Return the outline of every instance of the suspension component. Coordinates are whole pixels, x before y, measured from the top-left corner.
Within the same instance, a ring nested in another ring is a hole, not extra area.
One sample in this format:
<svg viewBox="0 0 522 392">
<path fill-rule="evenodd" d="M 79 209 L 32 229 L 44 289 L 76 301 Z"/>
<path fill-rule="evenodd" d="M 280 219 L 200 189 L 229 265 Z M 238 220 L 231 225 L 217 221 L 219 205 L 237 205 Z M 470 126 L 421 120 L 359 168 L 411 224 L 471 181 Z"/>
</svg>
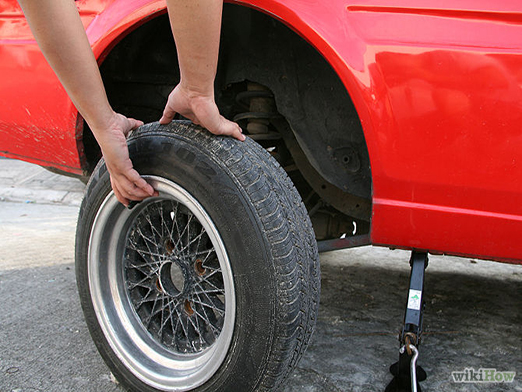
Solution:
<svg viewBox="0 0 522 392">
<path fill-rule="evenodd" d="M 239 114 L 234 117 L 232 121 L 239 122 L 246 121 L 246 129 L 250 137 L 255 140 L 276 140 L 281 138 L 281 135 L 277 132 L 270 131 L 270 120 L 277 118 L 282 116 L 277 111 L 273 94 L 268 88 L 257 83 L 249 82 L 247 85 L 247 90 L 237 94 L 235 101 L 248 111 Z"/>
</svg>

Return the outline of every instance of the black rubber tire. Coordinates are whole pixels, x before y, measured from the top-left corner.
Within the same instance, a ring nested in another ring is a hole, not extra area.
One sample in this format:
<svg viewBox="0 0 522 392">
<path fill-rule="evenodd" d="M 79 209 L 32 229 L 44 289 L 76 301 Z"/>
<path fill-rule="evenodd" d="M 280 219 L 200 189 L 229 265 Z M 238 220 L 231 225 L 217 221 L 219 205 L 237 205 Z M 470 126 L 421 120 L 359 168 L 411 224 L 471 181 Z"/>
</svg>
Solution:
<svg viewBox="0 0 522 392">
<path fill-rule="evenodd" d="M 270 154 L 250 139 L 242 142 L 226 137 L 217 137 L 187 122 L 174 122 L 170 125 L 148 124 L 136 130 L 128 140 L 130 155 L 135 167 L 141 175 L 151 175 L 167 179 L 187 190 L 204 208 L 219 231 L 227 252 L 232 271 L 236 302 L 233 336 L 226 356 L 212 378 L 192 391 L 238 391 L 242 392 L 275 390 L 282 384 L 300 359 L 314 330 L 319 302 L 320 277 L 317 247 L 311 223 L 299 195 L 284 171 Z M 89 181 L 79 215 L 76 239 L 76 266 L 77 282 L 83 310 L 90 333 L 102 357 L 121 384 L 132 391 L 159 391 L 140 378 L 121 361 L 108 342 L 101 327 L 92 302 L 88 270 L 88 254 L 93 223 L 103 202 L 111 192 L 109 176 L 102 160 Z"/>
</svg>

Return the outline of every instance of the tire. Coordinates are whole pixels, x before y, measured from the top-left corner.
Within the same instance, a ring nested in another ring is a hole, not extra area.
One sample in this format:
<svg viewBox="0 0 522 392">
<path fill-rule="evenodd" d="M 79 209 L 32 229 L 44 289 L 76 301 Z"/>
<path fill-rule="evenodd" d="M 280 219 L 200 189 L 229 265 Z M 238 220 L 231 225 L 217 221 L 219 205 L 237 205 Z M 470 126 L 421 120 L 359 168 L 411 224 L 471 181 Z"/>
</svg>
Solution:
<svg viewBox="0 0 522 392">
<path fill-rule="evenodd" d="M 100 354 L 120 383 L 131 391 L 264 391 L 278 389 L 304 352 L 314 329 L 319 301 L 320 279 L 317 248 L 310 220 L 299 196 L 286 174 L 266 151 L 250 139 L 242 143 L 230 138 L 214 136 L 188 122 L 175 122 L 169 125 L 148 124 L 135 131 L 128 141 L 130 155 L 135 168 L 159 191 L 159 196 L 147 199 L 128 209 L 119 204 L 111 190 L 109 176 L 103 161 L 99 163 L 89 182 L 79 215 L 76 239 L 76 275 L 81 302 L 88 328 Z"/>
</svg>

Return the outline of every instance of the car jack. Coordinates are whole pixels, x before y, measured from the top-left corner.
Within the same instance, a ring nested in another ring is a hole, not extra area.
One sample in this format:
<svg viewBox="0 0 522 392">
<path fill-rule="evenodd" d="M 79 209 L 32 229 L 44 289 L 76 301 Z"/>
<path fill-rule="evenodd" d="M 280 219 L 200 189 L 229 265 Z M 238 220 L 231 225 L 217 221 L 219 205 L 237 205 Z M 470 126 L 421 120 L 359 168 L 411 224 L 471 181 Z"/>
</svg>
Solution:
<svg viewBox="0 0 522 392">
<path fill-rule="evenodd" d="M 411 271 L 409 289 L 404 321 L 404 325 L 399 337 L 400 344 L 399 357 L 399 361 L 390 366 L 390 371 L 394 377 L 385 390 L 385 392 L 421 392 L 419 382 L 425 380 L 427 376 L 426 372 L 417 364 L 418 354 L 419 356 L 418 347 L 420 343 L 422 328 L 422 319 L 424 307 L 423 299 L 425 270 L 428 264 L 428 257 L 427 253 L 413 251 L 410 261 Z"/>
</svg>

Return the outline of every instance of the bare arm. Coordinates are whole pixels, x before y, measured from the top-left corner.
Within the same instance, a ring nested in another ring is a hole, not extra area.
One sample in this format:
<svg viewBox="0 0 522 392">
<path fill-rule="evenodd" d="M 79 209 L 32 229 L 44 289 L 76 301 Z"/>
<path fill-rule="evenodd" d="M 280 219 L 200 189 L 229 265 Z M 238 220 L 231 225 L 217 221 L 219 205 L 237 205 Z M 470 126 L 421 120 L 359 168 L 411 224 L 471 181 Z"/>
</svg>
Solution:
<svg viewBox="0 0 522 392">
<path fill-rule="evenodd" d="M 170 21 L 177 48 L 181 78 L 179 85 L 171 93 L 160 123 L 165 124 L 171 121 L 177 112 L 196 123 L 201 125 L 214 134 L 230 135 L 240 140 L 245 139 L 239 126 L 221 116 L 214 100 L 214 81 L 217 68 L 223 0 L 167 0 Z"/>
<path fill-rule="evenodd" d="M 136 120 L 127 118 L 114 112 L 109 104 L 96 61 L 91 49 L 75 4 L 73 0 L 18 0 L 21 6 L 37 41 L 42 51 L 75 105 L 89 125 L 101 147 L 111 178 L 111 183 L 118 200 L 124 204 L 128 204 L 129 200 L 140 200 L 155 193 L 152 188 L 133 168 L 128 153 L 126 142 L 126 134 L 143 123 Z"/>
</svg>

